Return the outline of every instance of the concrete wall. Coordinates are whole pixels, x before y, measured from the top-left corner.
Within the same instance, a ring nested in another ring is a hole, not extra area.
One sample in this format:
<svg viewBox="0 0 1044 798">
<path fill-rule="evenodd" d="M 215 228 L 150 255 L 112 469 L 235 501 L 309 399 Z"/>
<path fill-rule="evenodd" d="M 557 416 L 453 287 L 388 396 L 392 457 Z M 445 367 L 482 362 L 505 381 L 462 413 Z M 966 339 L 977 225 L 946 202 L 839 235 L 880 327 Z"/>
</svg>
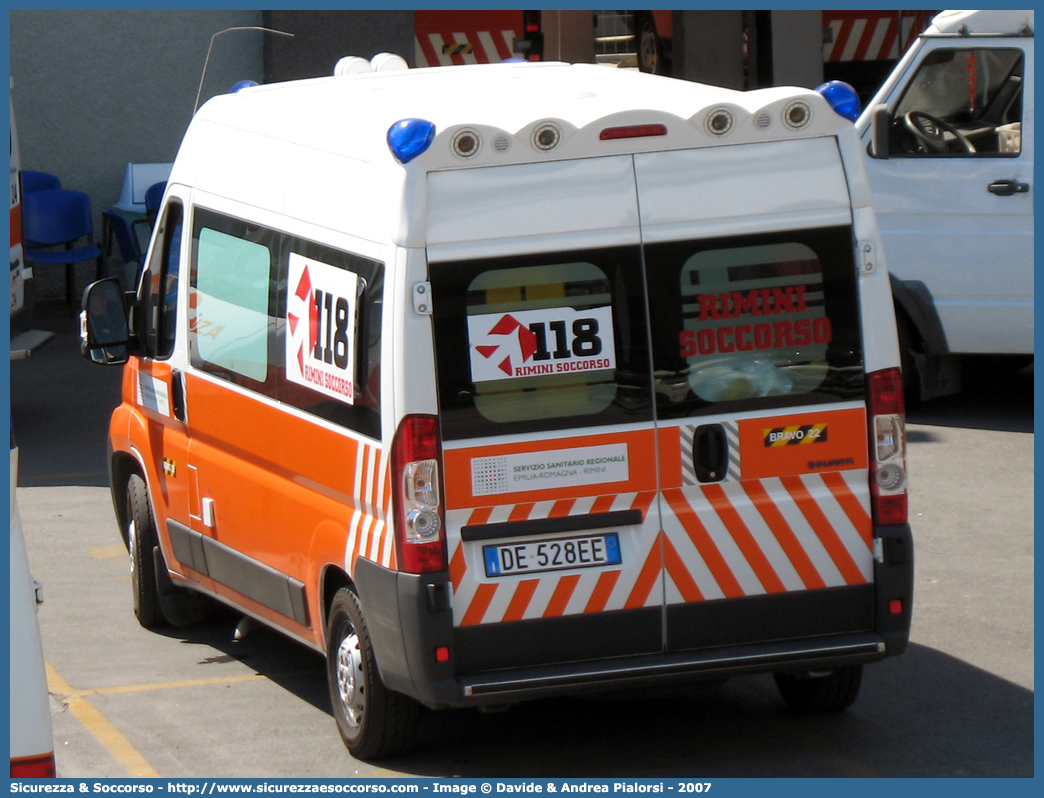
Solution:
<svg viewBox="0 0 1044 798">
<path fill-rule="evenodd" d="M 271 35 L 267 43 L 266 80 L 271 82 L 332 75 L 337 61 L 342 57 L 350 55 L 370 58 L 380 52 L 391 52 L 403 56 L 412 66 L 414 62 L 413 11 L 373 11 L 264 11 L 264 24 L 268 27 L 294 34 L 294 39 Z"/>
<path fill-rule="evenodd" d="M 65 187 L 84 191 L 91 197 L 97 238 L 100 234 L 100 211 L 113 205 L 119 197 L 127 162 L 171 162 L 191 117 L 212 34 L 232 26 L 261 25 L 261 11 L 10 11 L 10 64 L 23 167 L 58 174 Z M 263 79 L 263 33 L 237 32 L 219 36 L 211 56 L 202 98 L 227 91 L 239 78 Z M 65 295 L 61 267 L 37 269 L 38 296 L 45 299 Z M 78 291 L 90 280 L 90 266 L 78 266 Z"/>
</svg>

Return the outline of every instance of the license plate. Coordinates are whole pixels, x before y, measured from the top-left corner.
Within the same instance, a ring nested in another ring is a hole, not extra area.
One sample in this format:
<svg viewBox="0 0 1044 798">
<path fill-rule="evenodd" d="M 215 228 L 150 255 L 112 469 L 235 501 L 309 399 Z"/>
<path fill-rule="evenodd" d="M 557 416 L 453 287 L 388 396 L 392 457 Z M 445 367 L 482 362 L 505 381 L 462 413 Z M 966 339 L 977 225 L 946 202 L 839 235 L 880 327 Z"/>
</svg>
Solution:
<svg viewBox="0 0 1044 798">
<path fill-rule="evenodd" d="M 483 546 L 486 577 L 539 573 L 551 571 L 622 564 L 618 533 L 607 533 L 580 537 L 560 538 L 538 541 L 507 543 Z"/>
</svg>

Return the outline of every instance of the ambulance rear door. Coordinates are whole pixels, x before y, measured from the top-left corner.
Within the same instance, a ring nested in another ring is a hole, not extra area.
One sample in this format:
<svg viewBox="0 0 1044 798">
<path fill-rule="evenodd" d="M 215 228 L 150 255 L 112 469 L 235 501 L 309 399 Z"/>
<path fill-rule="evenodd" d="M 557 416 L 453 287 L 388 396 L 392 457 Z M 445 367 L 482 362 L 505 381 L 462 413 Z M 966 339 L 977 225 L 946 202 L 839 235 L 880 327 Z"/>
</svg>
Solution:
<svg viewBox="0 0 1044 798">
<path fill-rule="evenodd" d="M 444 450 L 447 534 L 455 632 L 455 664 L 458 674 L 656 652 L 662 649 L 662 588 L 655 431 L 651 395 L 646 299 L 641 267 L 640 228 L 631 155 L 429 174 L 428 254 L 433 298 L 440 416 Z"/>
<path fill-rule="evenodd" d="M 649 304 L 665 575 L 665 648 L 668 652 L 736 645 L 776 645 L 783 641 L 869 631 L 874 625 L 873 563 L 862 337 L 852 219 L 844 170 L 833 139 L 814 139 L 640 155 L 635 158 Z"/>
<path fill-rule="evenodd" d="M 866 631 L 873 625 L 872 556 L 862 352 L 851 215 L 843 168 L 832 138 L 445 172 L 429 175 L 429 247 L 457 670 L 461 674 Z"/>
</svg>

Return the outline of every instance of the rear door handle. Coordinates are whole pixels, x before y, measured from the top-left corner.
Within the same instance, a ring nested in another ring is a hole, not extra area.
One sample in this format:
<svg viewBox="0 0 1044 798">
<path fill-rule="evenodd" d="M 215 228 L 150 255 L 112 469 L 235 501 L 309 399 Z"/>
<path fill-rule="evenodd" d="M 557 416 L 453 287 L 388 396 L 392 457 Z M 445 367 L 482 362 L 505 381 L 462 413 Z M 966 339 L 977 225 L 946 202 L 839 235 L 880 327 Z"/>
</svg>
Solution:
<svg viewBox="0 0 1044 798">
<path fill-rule="evenodd" d="M 720 424 L 710 424 L 700 426 L 695 430 L 693 442 L 693 464 L 697 479 L 701 483 L 710 483 L 723 481 L 727 476 L 729 460 L 729 449 L 727 437 L 724 427 Z"/>
<path fill-rule="evenodd" d="M 1019 193 L 1028 193 L 1030 184 L 1018 182 L 1014 180 L 999 180 L 991 183 L 988 187 L 988 192 L 1001 196 L 1010 196 Z"/>
</svg>

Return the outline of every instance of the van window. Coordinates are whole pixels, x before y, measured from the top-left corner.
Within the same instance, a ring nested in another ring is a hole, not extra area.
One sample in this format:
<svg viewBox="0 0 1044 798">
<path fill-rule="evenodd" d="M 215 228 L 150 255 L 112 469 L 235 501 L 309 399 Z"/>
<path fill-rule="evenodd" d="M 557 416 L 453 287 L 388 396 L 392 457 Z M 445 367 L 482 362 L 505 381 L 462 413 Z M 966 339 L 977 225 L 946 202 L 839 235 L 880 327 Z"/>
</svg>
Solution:
<svg viewBox="0 0 1044 798">
<path fill-rule="evenodd" d="M 383 263 L 205 209 L 197 209 L 194 216 L 191 285 L 189 308 L 189 348 L 193 366 L 214 376 L 377 439 L 380 433 L 380 357 L 383 281 Z"/>
<path fill-rule="evenodd" d="M 646 262 L 650 280 L 652 341 L 658 415 L 665 417 L 825 402 L 859 397 L 863 390 L 860 318 L 853 253 L 854 246 L 850 227 L 646 245 Z"/>
<path fill-rule="evenodd" d="M 266 246 L 203 227 L 197 238 L 196 265 L 194 274 L 195 316 L 193 327 L 196 357 L 209 368 L 225 369 L 260 382 L 265 382 L 268 368 L 269 320 L 269 288 L 271 281 L 271 253 Z"/>
<path fill-rule="evenodd" d="M 986 155 L 1018 155 L 1021 151 L 1022 98 L 1023 90 L 1023 54 L 1019 48 L 944 48 L 931 51 L 921 64 L 898 104 L 893 118 L 890 154 L 916 156 L 949 154 L 968 157 Z"/>
<path fill-rule="evenodd" d="M 159 359 L 169 358 L 173 352 L 176 338 L 176 327 L 183 219 L 182 205 L 175 200 L 167 203 L 159 223 L 158 241 L 162 244 L 154 248 L 152 257 L 141 285 L 145 349 L 148 356 Z"/>
<path fill-rule="evenodd" d="M 649 419 L 651 411 L 640 253 L 633 247 L 432 264 L 431 268 L 440 400 L 444 435 L 449 439 L 524 430 L 544 430 Z"/>
</svg>

